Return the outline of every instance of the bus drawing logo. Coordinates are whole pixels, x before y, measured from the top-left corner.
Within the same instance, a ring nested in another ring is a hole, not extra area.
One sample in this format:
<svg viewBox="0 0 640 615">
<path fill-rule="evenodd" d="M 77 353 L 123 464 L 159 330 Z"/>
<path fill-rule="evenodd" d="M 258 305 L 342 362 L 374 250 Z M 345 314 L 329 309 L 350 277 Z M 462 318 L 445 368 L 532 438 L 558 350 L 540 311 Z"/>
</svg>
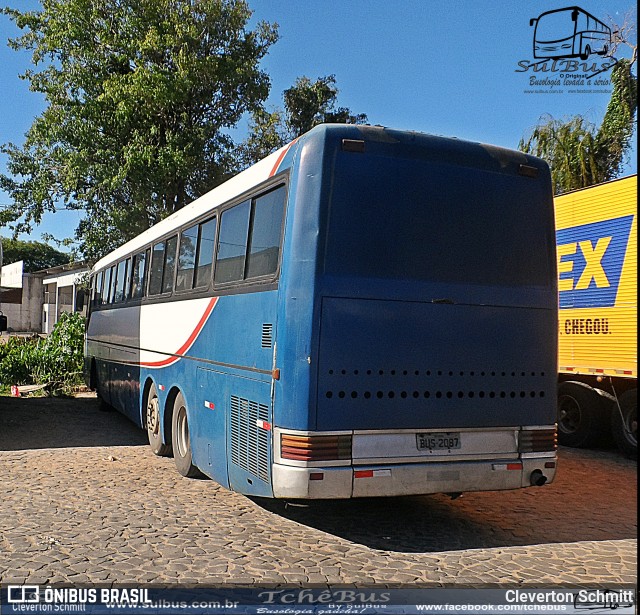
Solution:
<svg viewBox="0 0 640 615">
<path fill-rule="evenodd" d="M 592 53 L 605 57 L 611 48 L 612 40 L 612 33 L 610 28 L 605 24 L 586 11 L 576 6 L 573 6 L 544 12 L 537 17 L 530 20 L 530 26 L 534 26 L 533 47 L 534 57 L 541 59 L 554 59 L 578 57 L 582 60 L 587 60 Z"/>
</svg>

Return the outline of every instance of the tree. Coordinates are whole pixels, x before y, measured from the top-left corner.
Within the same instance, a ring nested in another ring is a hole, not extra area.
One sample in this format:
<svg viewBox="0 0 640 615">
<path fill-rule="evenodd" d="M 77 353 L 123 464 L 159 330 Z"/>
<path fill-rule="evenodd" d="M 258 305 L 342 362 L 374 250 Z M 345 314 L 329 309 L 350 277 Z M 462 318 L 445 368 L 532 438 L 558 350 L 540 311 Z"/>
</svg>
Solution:
<svg viewBox="0 0 640 615">
<path fill-rule="evenodd" d="M 246 29 L 251 12 L 244 0 L 43 0 L 41 11 L 4 10 L 25 34 L 8 42 L 12 48 L 31 50 L 34 68 L 24 75 L 33 91 L 44 94 L 48 107 L 32 124 L 23 147 L 9 143 L 0 148 L 8 157 L 8 175 L 0 176 L 0 187 L 11 195 L 14 205 L 0 213 L 0 223 L 11 223 L 14 232 L 27 232 L 41 220 L 43 213 L 62 206 L 87 212 L 75 233 L 83 256 L 96 259 L 227 179 L 233 167 L 232 140 L 225 131 L 235 125 L 244 113 L 257 110 L 269 92 L 269 78 L 257 65 L 277 36 L 277 27 L 261 21 L 253 30 Z"/>
<path fill-rule="evenodd" d="M 270 113 L 263 108 L 253 112 L 249 136 L 243 147 L 243 161 L 246 166 L 252 164 L 321 123 L 332 123 L 363 124 L 368 121 L 367 114 L 353 114 L 350 109 L 343 107 L 336 107 L 338 92 L 335 75 L 318 78 L 314 83 L 306 76 L 298 78 L 293 86 L 283 92 L 284 110 L 277 109 Z"/>
<path fill-rule="evenodd" d="M 2 238 L 3 256 L 3 264 L 7 264 L 19 261 L 24 261 L 24 272 L 32 272 L 68 263 L 70 260 L 70 255 L 59 251 L 45 243 L 34 241 L 23 241 L 15 239 Z"/>
<path fill-rule="evenodd" d="M 555 195 L 614 179 L 620 172 L 630 146 L 635 126 L 635 116 L 637 108 L 637 77 L 632 74 L 632 67 L 636 58 L 636 49 L 634 46 L 632 60 L 620 60 L 612 70 L 611 79 L 613 86 L 611 98 L 601 125 L 597 128 L 578 115 L 563 121 L 549 116 L 543 116 L 528 138 L 520 139 L 519 150 L 547 159 L 550 166 Z M 616 35 L 620 38 L 620 30 L 616 30 Z"/>
</svg>

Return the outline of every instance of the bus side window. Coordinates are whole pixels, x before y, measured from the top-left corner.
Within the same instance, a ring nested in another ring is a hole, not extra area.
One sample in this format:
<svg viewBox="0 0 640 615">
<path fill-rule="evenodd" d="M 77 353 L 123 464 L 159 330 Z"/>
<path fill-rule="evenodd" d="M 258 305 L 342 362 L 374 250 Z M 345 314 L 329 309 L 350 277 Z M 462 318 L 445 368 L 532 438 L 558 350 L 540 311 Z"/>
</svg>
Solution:
<svg viewBox="0 0 640 615">
<path fill-rule="evenodd" d="M 114 303 L 115 299 L 117 279 L 117 268 L 115 264 L 110 268 L 111 272 L 111 278 L 109 290 L 109 294 L 108 301 L 110 304 Z"/>
<path fill-rule="evenodd" d="M 211 273 L 216 230 L 217 222 L 216 217 L 204 222 L 199 225 L 199 238 L 194 287 L 199 287 L 208 286 L 211 278 Z"/>
<path fill-rule="evenodd" d="M 124 293 L 125 289 L 125 283 L 127 276 L 127 270 L 128 260 L 122 260 L 117 266 L 117 271 L 115 289 L 113 300 L 114 303 L 123 302 L 125 295 Z"/>
<path fill-rule="evenodd" d="M 281 187 L 255 199 L 250 237 L 251 237 L 247 259 L 246 277 L 251 278 L 275 274 L 277 270 L 279 260 L 280 246 L 285 197 L 285 186 Z"/>
<path fill-rule="evenodd" d="M 124 288 L 123 293 L 123 300 L 129 299 L 132 277 L 132 258 L 130 257 L 126 259 L 126 275 Z"/>
<path fill-rule="evenodd" d="M 162 277 L 164 266 L 164 260 L 165 246 L 164 242 L 159 242 L 153 246 L 153 249 L 151 261 L 151 266 L 149 288 L 149 295 L 157 295 L 161 293 L 162 287 Z"/>
<path fill-rule="evenodd" d="M 93 298 L 93 305 L 97 306 L 101 305 L 103 281 L 104 277 L 104 271 L 100 271 L 95 277 L 95 286 Z"/>
<path fill-rule="evenodd" d="M 105 273 L 104 283 L 102 293 L 101 300 L 101 304 L 105 305 L 109 303 L 109 293 L 111 286 L 111 280 L 113 269 L 113 267 L 106 270 Z"/>
<path fill-rule="evenodd" d="M 221 221 L 215 272 L 215 283 L 225 283 L 243 280 L 245 263 L 246 249 L 248 237 L 249 220 L 251 201 L 246 201 L 223 212 L 221 216 Z"/>
<path fill-rule="evenodd" d="M 165 252 L 165 258 L 162 282 L 162 293 L 168 293 L 173 290 L 174 282 L 174 275 L 176 267 L 177 245 L 178 239 L 176 235 L 166 241 Z"/>
<path fill-rule="evenodd" d="M 176 290 L 179 291 L 191 289 L 193 285 L 198 235 L 198 224 L 182 231 L 180 238 L 180 247 L 178 259 L 178 269 L 176 281 Z"/>
<path fill-rule="evenodd" d="M 131 290 L 131 298 L 133 299 L 142 297 L 144 293 L 145 270 L 147 258 L 147 251 L 136 254 L 133 259 L 132 281 Z"/>
</svg>

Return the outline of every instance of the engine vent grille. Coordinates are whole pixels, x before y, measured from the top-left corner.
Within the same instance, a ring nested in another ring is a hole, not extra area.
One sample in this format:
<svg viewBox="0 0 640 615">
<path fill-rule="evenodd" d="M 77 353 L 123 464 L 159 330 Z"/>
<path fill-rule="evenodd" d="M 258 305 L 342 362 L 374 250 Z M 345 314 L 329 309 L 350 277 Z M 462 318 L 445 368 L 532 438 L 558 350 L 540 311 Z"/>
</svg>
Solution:
<svg viewBox="0 0 640 615">
<path fill-rule="evenodd" d="M 259 423 L 268 421 L 268 406 L 236 396 L 231 396 L 231 459 L 234 464 L 265 482 L 269 482 L 269 432 L 257 425 Z"/>
<path fill-rule="evenodd" d="M 273 324 L 269 323 L 262 324 L 262 337 L 261 344 L 262 348 L 272 348 L 273 344 Z"/>
</svg>

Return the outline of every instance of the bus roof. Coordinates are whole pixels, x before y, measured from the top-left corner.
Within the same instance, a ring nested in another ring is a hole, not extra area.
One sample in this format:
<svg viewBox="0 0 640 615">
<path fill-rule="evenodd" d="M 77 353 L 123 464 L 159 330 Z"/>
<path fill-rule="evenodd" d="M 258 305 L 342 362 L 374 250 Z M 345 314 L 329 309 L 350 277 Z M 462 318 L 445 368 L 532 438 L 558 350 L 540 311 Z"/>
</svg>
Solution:
<svg viewBox="0 0 640 615">
<path fill-rule="evenodd" d="M 230 201 L 249 191 L 277 173 L 286 154 L 292 147 L 310 139 L 325 138 L 327 134 L 382 143 L 396 143 L 401 146 L 428 148 L 438 160 L 452 162 L 465 166 L 488 165 L 493 169 L 503 167 L 506 160 L 513 160 L 514 155 L 523 164 L 547 164 L 533 156 L 497 146 L 413 131 L 396 130 L 378 126 L 335 124 L 321 124 L 310 131 L 169 216 L 104 257 L 95 264 L 94 271 L 111 265 L 129 254 L 139 251 L 160 238 Z"/>
</svg>

